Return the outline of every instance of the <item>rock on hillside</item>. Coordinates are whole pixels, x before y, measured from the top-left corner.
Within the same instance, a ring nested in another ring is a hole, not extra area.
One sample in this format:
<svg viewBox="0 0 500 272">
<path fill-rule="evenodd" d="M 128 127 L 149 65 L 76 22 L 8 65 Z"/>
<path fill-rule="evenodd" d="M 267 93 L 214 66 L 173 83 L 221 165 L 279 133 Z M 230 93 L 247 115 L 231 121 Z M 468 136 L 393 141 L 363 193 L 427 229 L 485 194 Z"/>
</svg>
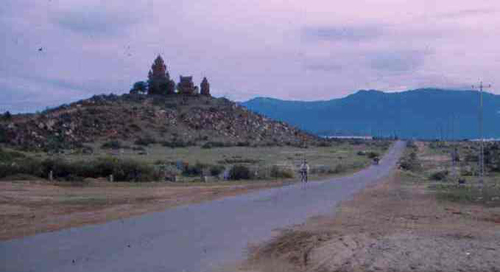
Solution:
<svg viewBox="0 0 500 272">
<path fill-rule="evenodd" d="M 133 143 L 140 139 L 150 141 L 165 142 L 180 141 L 198 145 L 211 141 L 235 144 L 268 145 L 300 145 L 305 142 L 309 144 L 319 143 L 321 140 L 315 136 L 304 132 L 283 122 L 274 121 L 263 116 L 252 112 L 241 106 L 224 98 L 215 98 L 199 96 L 150 96 L 125 94 L 121 96 L 113 95 L 101 95 L 46 111 L 38 114 L 15 115 L 10 118 L 0 118 L 0 141 L 10 146 L 27 149 L 49 149 L 54 146 L 61 148 L 73 148 L 85 143 L 101 142 L 113 140 L 120 140 Z"/>
</svg>

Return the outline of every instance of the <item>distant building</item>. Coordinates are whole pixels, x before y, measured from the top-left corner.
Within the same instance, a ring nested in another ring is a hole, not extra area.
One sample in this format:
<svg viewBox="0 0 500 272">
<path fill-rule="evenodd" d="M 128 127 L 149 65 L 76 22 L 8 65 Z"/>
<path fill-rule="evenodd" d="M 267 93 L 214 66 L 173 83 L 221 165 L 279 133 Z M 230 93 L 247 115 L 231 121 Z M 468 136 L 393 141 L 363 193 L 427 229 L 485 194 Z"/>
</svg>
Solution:
<svg viewBox="0 0 500 272">
<path fill-rule="evenodd" d="M 194 85 L 192 76 L 181 76 L 178 85 L 171 78 L 164 61 L 160 54 L 158 55 L 154 61 L 148 74 L 148 80 L 147 85 L 144 81 L 136 82 L 129 93 L 133 94 L 137 94 L 146 92 L 149 95 L 169 95 L 177 93 L 183 95 L 200 95 L 200 88 Z M 205 77 L 201 83 L 201 95 L 206 96 L 211 96 L 210 91 L 210 85 L 206 77 Z"/>
<path fill-rule="evenodd" d="M 177 89 L 179 94 L 188 95 L 193 95 L 198 94 L 198 87 L 197 87 L 194 85 L 192 76 L 184 77 L 185 76 L 180 76 L 180 80 L 178 84 Z"/>
<path fill-rule="evenodd" d="M 166 95 L 175 93 L 175 82 L 171 79 L 166 66 L 162 57 L 158 55 L 153 64 L 148 74 L 148 94 L 153 95 Z"/>
<path fill-rule="evenodd" d="M 211 96 L 210 91 L 210 85 L 206 77 L 205 76 L 200 85 L 201 89 L 200 94 L 206 96 Z"/>
</svg>

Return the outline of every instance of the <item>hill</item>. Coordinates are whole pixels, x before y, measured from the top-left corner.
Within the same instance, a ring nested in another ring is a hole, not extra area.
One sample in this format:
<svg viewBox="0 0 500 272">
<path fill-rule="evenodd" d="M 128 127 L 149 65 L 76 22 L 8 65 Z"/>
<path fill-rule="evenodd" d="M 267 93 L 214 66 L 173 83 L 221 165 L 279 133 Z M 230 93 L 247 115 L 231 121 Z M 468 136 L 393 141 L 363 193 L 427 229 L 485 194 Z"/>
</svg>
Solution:
<svg viewBox="0 0 500 272">
<path fill-rule="evenodd" d="M 5 145 L 28 150 L 46 150 L 82 147 L 86 143 L 104 143 L 116 140 L 129 144 L 144 145 L 151 143 L 162 143 L 166 146 L 207 145 L 301 145 L 305 141 L 312 145 L 320 139 L 316 136 L 306 133 L 283 122 L 274 121 L 259 114 L 254 113 L 239 105 L 226 99 L 197 95 L 171 95 L 163 96 L 136 94 L 126 94 L 121 96 L 113 95 L 103 95 L 97 96 L 36 114 L 26 114 L 0 117 L 0 141 Z"/>
<path fill-rule="evenodd" d="M 388 93 L 372 90 L 363 90 L 343 98 L 326 101 L 305 102 L 297 101 L 287 101 L 269 98 L 256 98 L 241 104 L 251 110 L 279 120 L 284 121 L 308 131 L 319 134 L 332 135 L 360 135 L 391 136 L 395 135 L 406 138 L 425 138 L 429 139 L 442 138 L 478 138 L 479 95 L 477 91 L 464 91 L 433 89 L 428 88 L 395 93 Z M 500 138 L 500 96 L 489 93 L 484 93 L 484 132 L 486 138 Z"/>
</svg>

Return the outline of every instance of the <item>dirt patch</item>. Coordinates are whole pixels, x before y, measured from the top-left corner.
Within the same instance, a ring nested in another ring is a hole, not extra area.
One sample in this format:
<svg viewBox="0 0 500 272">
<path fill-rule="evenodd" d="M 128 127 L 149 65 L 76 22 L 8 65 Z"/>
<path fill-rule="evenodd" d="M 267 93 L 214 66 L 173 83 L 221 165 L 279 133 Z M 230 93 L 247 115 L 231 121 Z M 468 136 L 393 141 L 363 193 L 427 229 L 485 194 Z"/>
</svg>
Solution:
<svg viewBox="0 0 500 272">
<path fill-rule="evenodd" d="M 285 231 L 267 243 L 252 248 L 250 256 L 242 270 L 266 272 L 277 271 L 282 267 L 291 266 L 296 271 L 487 271 L 500 271 L 500 235 L 496 219 L 500 218 L 500 209 L 444 202 L 439 202 L 426 188 L 423 184 L 405 182 L 401 173 L 397 173 L 387 181 L 374 187 L 369 188 L 358 194 L 351 200 L 341 204 L 335 217 L 320 217 L 312 218 L 306 223 Z"/>
<path fill-rule="evenodd" d="M 122 184 L 103 182 L 94 182 L 85 186 L 70 186 L 66 184 L 62 186 L 39 181 L 27 181 L 25 182 L 0 182 L 0 240 L 5 240 L 23 237 L 43 232 L 48 232 L 90 224 L 103 223 L 107 221 L 121 219 L 157 211 L 176 206 L 213 200 L 219 198 L 241 194 L 256 190 L 280 186 L 285 183 L 279 181 L 242 184 L 233 184 L 189 186 L 179 186 L 168 184 Z"/>
</svg>

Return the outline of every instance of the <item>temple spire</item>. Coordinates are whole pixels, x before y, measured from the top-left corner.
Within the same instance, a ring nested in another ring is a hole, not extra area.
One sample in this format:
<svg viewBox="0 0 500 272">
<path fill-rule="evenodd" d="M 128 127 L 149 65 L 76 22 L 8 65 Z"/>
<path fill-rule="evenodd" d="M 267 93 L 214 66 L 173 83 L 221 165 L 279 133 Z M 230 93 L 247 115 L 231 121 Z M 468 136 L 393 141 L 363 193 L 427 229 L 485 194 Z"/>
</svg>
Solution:
<svg viewBox="0 0 500 272">
<path fill-rule="evenodd" d="M 211 96 L 210 91 L 210 85 L 206 77 L 205 76 L 200 85 L 201 89 L 200 94 L 206 96 Z"/>
</svg>

